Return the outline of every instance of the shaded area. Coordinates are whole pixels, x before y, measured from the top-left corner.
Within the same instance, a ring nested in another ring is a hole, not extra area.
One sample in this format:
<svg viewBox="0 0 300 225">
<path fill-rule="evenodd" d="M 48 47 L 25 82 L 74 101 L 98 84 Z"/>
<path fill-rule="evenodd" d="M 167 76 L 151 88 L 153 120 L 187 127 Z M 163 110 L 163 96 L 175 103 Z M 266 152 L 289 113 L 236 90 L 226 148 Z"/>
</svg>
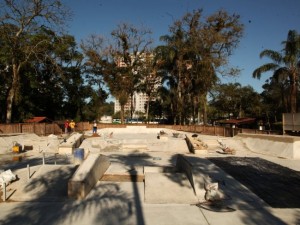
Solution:
<svg viewBox="0 0 300 225">
<path fill-rule="evenodd" d="M 0 155 L 0 170 L 9 170 L 7 169 L 15 170 L 19 169 L 26 168 L 28 163 L 31 166 L 35 166 L 42 165 L 43 163 L 43 155 L 42 153 L 38 155 L 30 155 L 30 153 L 25 152 L 27 153 L 17 154 L 9 153 Z M 52 164 L 52 165 L 56 164 L 61 165 L 68 165 L 72 163 L 73 163 L 73 156 L 64 155 L 52 153 L 45 153 L 45 164 Z"/>
<path fill-rule="evenodd" d="M 213 201 L 215 202 L 207 201 L 209 202 L 205 202 L 201 203 L 195 205 L 200 208 L 201 208 L 215 212 L 232 212 L 236 211 L 236 210 L 230 207 L 225 205 L 222 201 Z"/>
<path fill-rule="evenodd" d="M 142 185 L 136 182 L 98 182 L 91 192 L 84 200 L 78 201 L 67 198 L 67 183 L 77 167 L 70 167 L 65 165 L 64 169 L 49 169 L 49 171 L 32 178 L 32 179 L 24 188 L 24 192 L 31 192 L 35 198 L 31 201 L 13 203 L 13 213 L 7 214 L 0 220 L 0 224 L 10 225 L 11 224 L 60 224 L 101 224 L 105 225 L 122 224 L 126 225 L 139 224 L 145 224 L 144 214 L 141 204 L 143 198 L 140 193 Z M 135 166 L 144 165 L 154 165 L 153 157 L 147 154 L 135 154 L 125 155 L 112 154 L 111 161 L 115 163 L 120 163 L 133 170 Z M 48 157 L 46 162 L 51 162 L 54 160 Z M 36 191 L 37 189 L 44 191 Z M 9 203 L 5 203 L 9 207 Z M 38 159 L 39 163 L 42 160 Z M 134 181 L 134 176 L 131 181 Z"/>
<path fill-rule="evenodd" d="M 277 208 L 300 208 L 300 195 L 299 191 L 300 181 L 300 172 L 296 171 L 290 169 L 268 161 L 260 158 L 236 157 L 227 157 L 225 158 L 207 158 L 212 162 L 224 170 L 224 171 L 232 176 L 241 183 L 247 187 L 272 207 Z"/>
</svg>

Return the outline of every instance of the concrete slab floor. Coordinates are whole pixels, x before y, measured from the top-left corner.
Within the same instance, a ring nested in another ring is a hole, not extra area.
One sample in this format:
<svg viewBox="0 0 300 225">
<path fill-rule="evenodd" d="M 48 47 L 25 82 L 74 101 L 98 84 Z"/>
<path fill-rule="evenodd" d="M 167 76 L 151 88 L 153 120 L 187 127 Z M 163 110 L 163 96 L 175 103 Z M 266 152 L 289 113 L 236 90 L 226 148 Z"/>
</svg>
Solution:
<svg viewBox="0 0 300 225">
<path fill-rule="evenodd" d="M 151 140 L 151 148 L 141 151 L 122 152 L 118 151 L 101 152 L 101 148 L 92 149 L 110 157 L 113 166 L 110 171 L 123 172 L 135 166 L 171 167 L 175 165 L 177 153 L 183 154 L 193 164 L 195 176 L 205 176 L 214 180 L 225 181 L 226 185 L 220 187 L 225 193 L 228 201 L 223 203 L 235 209 L 233 212 L 227 212 L 213 211 L 199 207 L 194 204 L 176 204 L 172 203 L 150 204 L 145 201 L 145 182 L 119 182 L 99 181 L 86 198 L 80 201 L 68 199 L 56 193 L 62 193 L 60 188 L 53 188 L 53 184 L 63 187 L 66 179 L 57 179 L 57 174 L 66 174 L 67 166 L 49 164 L 40 171 L 42 161 L 39 155 L 37 162 L 40 163 L 31 169 L 37 172 L 31 177 L 34 181 L 33 188 L 28 194 L 32 193 L 36 198 L 21 202 L 9 201 L 0 203 L 0 224 L 33 224 L 68 225 L 91 224 L 158 225 L 179 225 L 186 224 L 191 225 L 222 224 L 226 225 L 237 224 L 300 224 L 300 208 L 275 209 L 270 207 L 243 185 L 209 161 L 206 157 L 229 157 L 219 153 L 214 140 L 221 139 L 217 137 L 200 135 L 203 141 L 208 140 L 208 144 L 214 145 L 206 155 L 194 155 L 181 149 L 178 144 L 171 140 L 182 142 L 172 137 L 172 131 L 167 129 L 169 145 L 163 148 L 154 136 L 158 131 L 151 132 L 147 130 L 140 137 Z M 221 138 L 227 146 L 236 148 L 236 156 L 260 157 L 295 170 L 300 170 L 300 161 L 283 159 L 256 153 L 246 148 L 241 139 L 227 138 Z M 26 164 L 23 164 L 23 168 L 15 167 L 14 172 L 26 179 Z M 132 135 L 109 130 L 102 133 L 114 132 L 114 138 L 118 137 L 122 138 L 131 137 Z M 153 191 L 157 197 L 164 194 L 158 184 Z M 43 193 L 48 193 L 56 198 L 42 198 Z M 131 129 L 134 133 L 135 139 L 139 139 L 138 131 Z M 175 199 L 178 192 L 174 192 L 170 186 L 170 196 L 173 192 Z M 25 193 L 29 189 L 18 187 Z M 10 186 L 22 184 L 16 182 Z M 162 180 L 167 179 L 167 174 Z M 164 176 L 160 172 L 159 176 Z M 156 175 L 152 175 L 154 180 Z M 33 189 L 42 190 L 40 192 Z M 34 153 L 31 158 L 34 159 Z"/>
</svg>

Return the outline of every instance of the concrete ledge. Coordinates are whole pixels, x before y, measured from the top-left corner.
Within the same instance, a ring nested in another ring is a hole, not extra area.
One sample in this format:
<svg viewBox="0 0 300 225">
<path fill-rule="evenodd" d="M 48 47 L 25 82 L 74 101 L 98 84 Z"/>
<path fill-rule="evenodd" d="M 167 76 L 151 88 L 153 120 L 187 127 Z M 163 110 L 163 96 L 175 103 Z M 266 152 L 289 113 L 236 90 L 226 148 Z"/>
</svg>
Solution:
<svg viewBox="0 0 300 225">
<path fill-rule="evenodd" d="M 192 135 L 186 135 L 186 141 L 190 152 L 194 153 L 195 154 L 208 154 L 207 145 L 200 140 L 199 140 L 196 138 L 192 137 Z"/>
<path fill-rule="evenodd" d="M 103 181 L 122 182 L 143 182 L 144 180 L 143 166 L 132 166 L 129 168 L 123 164 L 113 163 L 111 165 L 104 174 L 100 180 Z"/>
<path fill-rule="evenodd" d="M 193 189 L 195 195 L 197 194 L 195 188 L 193 175 L 192 170 L 192 166 L 190 162 L 183 156 L 179 154 L 177 157 L 176 165 L 176 169 L 180 172 L 184 172 L 190 183 Z"/>
<path fill-rule="evenodd" d="M 68 197 L 76 198 L 77 199 L 84 199 L 102 176 L 108 168 L 110 164 L 109 159 L 107 156 L 95 154 L 89 154 L 89 156 L 84 161 L 78 168 L 71 179 L 69 180 L 68 185 Z"/>
<path fill-rule="evenodd" d="M 73 133 L 65 142 L 59 145 L 59 149 L 58 150 L 59 154 L 73 154 L 75 148 L 78 148 L 82 142 L 84 138 L 83 139 L 83 134 L 77 133 Z"/>
<path fill-rule="evenodd" d="M 252 134 L 241 134 L 243 133 L 236 135 L 236 138 L 242 138 L 242 140 L 246 145 L 249 149 L 255 152 L 261 153 L 273 156 L 291 159 L 300 159 L 300 137 L 286 136 L 274 135 Z"/>
</svg>

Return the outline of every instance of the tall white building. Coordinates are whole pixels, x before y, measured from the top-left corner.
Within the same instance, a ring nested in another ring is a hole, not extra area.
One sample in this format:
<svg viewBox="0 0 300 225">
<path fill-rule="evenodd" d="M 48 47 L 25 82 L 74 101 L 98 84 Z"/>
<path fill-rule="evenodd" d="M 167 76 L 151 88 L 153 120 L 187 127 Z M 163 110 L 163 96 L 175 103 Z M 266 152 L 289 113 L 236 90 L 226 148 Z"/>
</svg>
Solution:
<svg viewBox="0 0 300 225">
<path fill-rule="evenodd" d="M 135 92 L 133 96 L 133 101 L 132 99 L 133 105 L 133 118 L 137 118 L 139 113 L 146 113 L 145 106 L 148 100 L 148 96 L 144 93 L 139 92 Z M 114 106 L 114 113 L 121 111 L 121 106 L 118 100 L 119 99 L 115 99 Z M 141 59 L 140 60 L 144 62 L 146 61 L 146 58 L 150 59 L 154 58 L 152 54 L 146 54 L 144 53 L 140 55 L 141 57 Z M 126 113 L 126 112 L 130 112 L 131 108 L 131 97 L 129 97 L 129 99 L 126 105 L 125 106 L 125 115 Z M 127 66 L 121 58 L 117 59 L 116 63 L 118 67 L 125 67 Z"/>
<path fill-rule="evenodd" d="M 136 118 L 138 117 L 138 112 L 146 113 L 145 106 L 146 102 L 147 104 L 148 99 L 147 95 L 144 93 L 137 93 L 135 92 L 133 96 L 133 117 Z M 116 99 L 115 98 L 114 107 L 114 113 L 116 113 L 119 111 L 121 111 L 121 106 L 118 100 Z M 130 97 L 126 105 L 125 106 L 125 112 L 130 112 L 131 108 L 131 99 Z"/>
</svg>

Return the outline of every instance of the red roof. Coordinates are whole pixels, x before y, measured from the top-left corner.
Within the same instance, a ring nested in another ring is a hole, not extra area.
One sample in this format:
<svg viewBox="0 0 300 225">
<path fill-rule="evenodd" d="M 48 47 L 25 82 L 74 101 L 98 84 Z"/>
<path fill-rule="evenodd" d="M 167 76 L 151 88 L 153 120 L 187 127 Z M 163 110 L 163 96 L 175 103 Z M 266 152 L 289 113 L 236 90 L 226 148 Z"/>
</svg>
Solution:
<svg viewBox="0 0 300 225">
<path fill-rule="evenodd" d="M 25 120 L 24 122 L 27 123 L 38 123 L 43 122 L 48 120 L 47 117 L 33 117 L 33 118 Z"/>
<path fill-rule="evenodd" d="M 246 124 L 255 122 L 256 119 L 254 118 L 240 118 L 238 119 L 231 119 L 219 121 L 217 122 L 224 124 Z"/>
</svg>

